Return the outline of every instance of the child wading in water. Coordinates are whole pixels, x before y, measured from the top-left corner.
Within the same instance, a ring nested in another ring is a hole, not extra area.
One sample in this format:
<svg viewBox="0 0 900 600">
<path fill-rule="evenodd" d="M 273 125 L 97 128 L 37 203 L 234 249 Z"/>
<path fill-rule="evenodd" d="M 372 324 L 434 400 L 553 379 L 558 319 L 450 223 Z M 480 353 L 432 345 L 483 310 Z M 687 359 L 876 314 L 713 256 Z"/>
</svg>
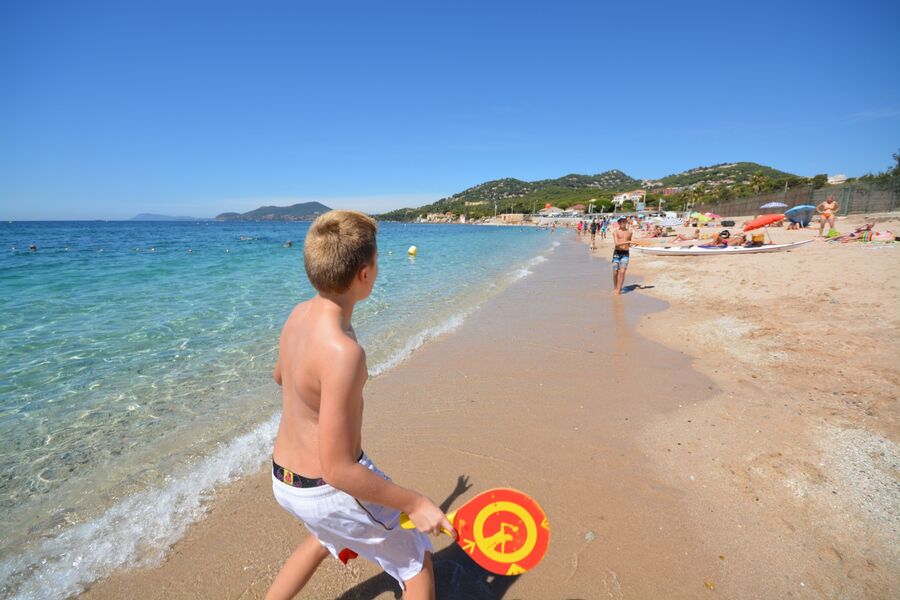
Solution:
<svg viewBox="0 0 900 600">
<path fill-rule="evenodd" d="M 363 387 L 368 377 L 365 352 L 358 343 L 350 321 L 354 305 L 370 295 L 377 275 L 376 222 L 364 214 L 350 211 L 331 211 L 315 219 L 305 239 L 304 254 L 306 273 L 319 294 L 294 308 L 282 331 L 273 379 L 282 386 L 283 411 L 273 452 L 273 491 L 278 504 L 304 522 L 310 533 L 287 560 L 268 591 L 266 599 L 288 599 L 297 594 L 329 553 L 345 562 L 358 554 L 379 565 L 405 589 L 404 598 L 434 598 L 434 580 L 431 559 L 432 545 L 426 533 L 438 535 L 442 529 L 454 531 L 442 510 L 424 495 L 394 484 L 362 450 Z M 403 529 L 398 525 L 401 510 L 409 515 L 417 530 Z"/>
</svg>

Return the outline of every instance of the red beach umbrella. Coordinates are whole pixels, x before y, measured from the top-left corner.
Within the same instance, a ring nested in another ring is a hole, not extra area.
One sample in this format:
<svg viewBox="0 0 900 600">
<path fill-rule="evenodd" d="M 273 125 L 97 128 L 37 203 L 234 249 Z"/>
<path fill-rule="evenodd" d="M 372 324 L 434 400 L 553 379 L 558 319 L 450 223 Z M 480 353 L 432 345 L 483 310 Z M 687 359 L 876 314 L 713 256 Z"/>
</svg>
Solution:
<svg viewBox="0 0 900 600">
<path fill-rule="evenodd" d="M 744 225 L 743 230 L 745 232 L 760 228 L 765 227 L 778 222 L 785 218 L 783 214 L 770 214 L 768 215 L 764 215 L 750 221 Z"/>
</svg>

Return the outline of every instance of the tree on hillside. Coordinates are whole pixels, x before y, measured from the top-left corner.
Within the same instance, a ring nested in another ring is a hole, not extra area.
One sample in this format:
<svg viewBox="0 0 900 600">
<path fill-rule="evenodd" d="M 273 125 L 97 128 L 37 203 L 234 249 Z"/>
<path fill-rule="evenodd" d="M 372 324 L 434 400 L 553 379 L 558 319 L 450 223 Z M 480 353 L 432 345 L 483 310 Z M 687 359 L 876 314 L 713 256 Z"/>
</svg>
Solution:
<svg viewBox="0 0 900 600">
<path fill-rule="evenodd" d="M 683 192 L 683 197 L 685 204 L 685 208 L 693 207 L 700 203 L 702 195 L 699 187 L 692 187 Z"/>
<path fill-rule="evenodd" d="M 718 199 L 723 202 L 730 200 L 734 197 L 734 193 L 730 186 L 723 184 L 718 186 L 715 194 Z"/>
<path fill-rule="evenodd" d="M 750 178 L 750 185 L 754 192 L 758 194 L 764 190 L 768 185 L 769 179 L 760 171 L 756 171 Z"/>
<path fill-rule="evenodd" d="M 813 177 L 811 181 L 815 189 L 819 189 L 823 187 L 827 184 L 828 179 L 827 174 L 818 174 Z"/>
</svg>

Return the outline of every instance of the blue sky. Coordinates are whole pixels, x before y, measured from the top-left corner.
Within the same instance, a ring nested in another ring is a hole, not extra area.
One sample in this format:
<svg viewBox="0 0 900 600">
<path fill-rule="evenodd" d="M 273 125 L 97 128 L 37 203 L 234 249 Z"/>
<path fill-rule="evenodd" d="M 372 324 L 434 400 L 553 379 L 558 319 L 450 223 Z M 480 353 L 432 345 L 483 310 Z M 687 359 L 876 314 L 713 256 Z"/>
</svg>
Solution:
<svg viewBox="0 0 900 600">
<path fill-rule="evenodd" d="M 898 75 L 900 2 L 661 3 L 539 2 L 205 2 L 33 2 L 7 0 L 0 11 L 0 219 L 128 218 L 142 212 L 209 217 L 218 213 L 309 200 L 375 212 L 428 202 L 490 179 L 512 177 L 528 180 L 618 168 L 637 178 L 659 177 L 700 165 L 748 159 L 802 175 L 842 172 L 852 176 L 885 169 L 900 146 L 900 79 Z"/>
</svg>

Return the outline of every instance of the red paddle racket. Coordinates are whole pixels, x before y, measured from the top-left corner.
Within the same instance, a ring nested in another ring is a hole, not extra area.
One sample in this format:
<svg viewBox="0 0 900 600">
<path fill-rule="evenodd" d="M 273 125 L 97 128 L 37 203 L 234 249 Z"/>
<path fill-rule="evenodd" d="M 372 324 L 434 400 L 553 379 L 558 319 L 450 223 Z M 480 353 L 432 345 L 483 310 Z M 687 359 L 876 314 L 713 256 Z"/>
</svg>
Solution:
<svg viewBox="0 0 900 600">
<path fill-rule="evenodd" d="M 549 522 L 543 510 L 536 501 L 524 493 L 510 488 L 495 488 L 478 494 L 457 510 L 446 514 L 458 534 L 456 542 L 478 565 L 493 573 L 503 575 L 518 575 L 535 567 L 543 557 L 549 545 Z M 401 514 L 401 527 L 409 529 L 416 528 L 406 514 Z"/>
</svg>

